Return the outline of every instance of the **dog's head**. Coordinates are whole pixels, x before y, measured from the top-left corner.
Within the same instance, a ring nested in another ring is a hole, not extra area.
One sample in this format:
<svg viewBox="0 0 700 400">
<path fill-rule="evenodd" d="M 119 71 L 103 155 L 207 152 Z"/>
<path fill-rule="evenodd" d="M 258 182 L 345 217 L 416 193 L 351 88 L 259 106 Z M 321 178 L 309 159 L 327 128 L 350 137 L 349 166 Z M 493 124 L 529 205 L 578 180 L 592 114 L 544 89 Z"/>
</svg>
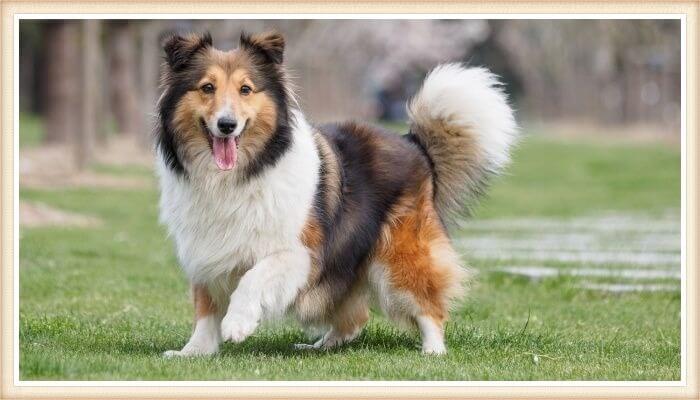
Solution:
<svg viewBox="0 0 700 400">
<path fill-rule="evenodd" d="M 216 49 L 209 34 L 170 37 L 164 42 L 165 60 L 161 78 L 164 91 L 159 103 L 160 124 L 158 146 L 169 168 L 181 173 L 223 171 L 233 170 L 246 175 L 255 175 L 267 164 L 275 162 L 290 143 L 288 96 L 283 65 L 284 39 L 280 34 L 272 32 L 252 36 L 241 34 L 239 48 L 228 51 Z"/>
</svg>

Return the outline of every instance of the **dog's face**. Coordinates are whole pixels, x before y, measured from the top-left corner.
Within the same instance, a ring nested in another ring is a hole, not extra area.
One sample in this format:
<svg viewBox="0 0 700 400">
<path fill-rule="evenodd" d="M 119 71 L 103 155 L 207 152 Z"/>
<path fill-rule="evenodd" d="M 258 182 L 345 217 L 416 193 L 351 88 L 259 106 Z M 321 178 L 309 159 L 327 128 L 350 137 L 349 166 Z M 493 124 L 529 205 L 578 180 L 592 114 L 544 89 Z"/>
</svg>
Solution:
<svg viewBox="0 0 700 400">
<path fill-rule="evenodd" d="M 164 93 L 160 103 L 161 128 L 159 145 L 171 167 L 188 170 L 196 168 L 213 169 L 224 171 L 235 169 L 250 169 L 274 141 L 279 130 L 284 129 L 288 121 L 287 97 L 282 66 L 284 39 L 277 32 L 251 36 L 241 35 L 240 48 L 230 51 L 214 49 L 210 35 L 173 36 L 164 46 L 167 62 L 163 75 Z M 168 159 L 168 150 L 172 158 Z"/>
</svg>

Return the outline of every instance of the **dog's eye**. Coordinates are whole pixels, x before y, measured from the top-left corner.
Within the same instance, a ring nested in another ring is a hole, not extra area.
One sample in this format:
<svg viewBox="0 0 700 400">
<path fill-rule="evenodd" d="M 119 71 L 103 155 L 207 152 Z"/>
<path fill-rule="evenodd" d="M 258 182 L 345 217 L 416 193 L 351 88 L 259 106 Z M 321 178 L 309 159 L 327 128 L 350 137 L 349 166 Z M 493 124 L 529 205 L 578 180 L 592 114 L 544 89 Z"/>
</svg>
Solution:
<svg viewBox="0 0 700 400">
<path fill-rule="evenodd" d="M 251 93 L 252 91 L 251 87 L 247 86 L 248 85 L 243 85 L 240 89 L 240 93 L 243 95 L 247 95 Z"/>
<path fill-rule="evenodd" d="M 210 83 L 209 83 L 202 85 L 201 88 L 200 88 L 203 93 L 209 94 L 214 93 L 215 89 L 215 87 Z"/>
</svg>

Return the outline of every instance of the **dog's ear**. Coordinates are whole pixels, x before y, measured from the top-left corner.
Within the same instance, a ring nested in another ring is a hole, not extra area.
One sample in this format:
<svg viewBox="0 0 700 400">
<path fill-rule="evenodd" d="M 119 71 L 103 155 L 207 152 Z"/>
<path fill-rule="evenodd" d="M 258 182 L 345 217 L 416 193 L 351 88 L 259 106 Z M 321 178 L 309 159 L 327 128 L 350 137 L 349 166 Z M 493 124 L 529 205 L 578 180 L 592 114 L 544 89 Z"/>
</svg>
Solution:
<svg viewBox="0 0 700 400">
<path fill-rule="evenodd" d="M 272 31 L 250 36 L 244 32 L 241 33 L 240 42 L 241 47 L 261 56 L 267 61 L 276 64 L 281 64 L 283 61 L 283 56 L 285 45 L 284 37 L 280 33 Z"/>
<path fill-rule="evenodd" d="M 166 55 L 167 63 L 174 72 L 180 71 L 186 68 L 193 57 L 197 53 L 212 46 L 212 38 L 210 32 L 202 34 L 191 34 L 186 36 L 174 35 L 165 40 L 163 47 Z"/>
</svg>

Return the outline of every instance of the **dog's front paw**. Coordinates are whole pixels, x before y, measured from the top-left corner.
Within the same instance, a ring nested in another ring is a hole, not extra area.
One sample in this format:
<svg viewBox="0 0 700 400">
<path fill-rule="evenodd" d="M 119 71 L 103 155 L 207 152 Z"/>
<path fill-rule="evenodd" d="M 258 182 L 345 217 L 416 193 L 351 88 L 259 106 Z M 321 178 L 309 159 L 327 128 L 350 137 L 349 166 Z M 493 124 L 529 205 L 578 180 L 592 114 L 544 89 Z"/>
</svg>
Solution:
<svg viewBox="0 0 700 400">
<path fill-rule="evenodd" d="M 232 312 L 228 312 L 222 321 L 221 328 L 222 337 L 224 341 L 230 341 L 235 343 L 239 343 L 243 341 L 254 332 L 258 325 L 259 321 L 254 317 L 240 313 Z"/>
<path fill-rule="evenodd" d="M 182 350 L 168 350 L 163 353 L 163 357 L 167 358 L 186 357 L 190 357 L 195 356 L 194 354 L 190 354 Z"/>
<path fill-rule="evenodd" d="M 182 357 L 188 357 L 207 356 L 215 354 L 218 352 L 218 343 L 216 344 L 195 345 L 195 344 L 188 343 L 182 350 L 169 350 L 164 352 L 163 356 L 167 358 Z"/>
<path fill-rule="evenodd" d="M 423 344 L 422 349 L 422 353 L 425 355 L 443 355 L 447 353 L 447 350 L 444 344 L 440 342 L 441 343 L 433 343 Z"/>
</svg>

